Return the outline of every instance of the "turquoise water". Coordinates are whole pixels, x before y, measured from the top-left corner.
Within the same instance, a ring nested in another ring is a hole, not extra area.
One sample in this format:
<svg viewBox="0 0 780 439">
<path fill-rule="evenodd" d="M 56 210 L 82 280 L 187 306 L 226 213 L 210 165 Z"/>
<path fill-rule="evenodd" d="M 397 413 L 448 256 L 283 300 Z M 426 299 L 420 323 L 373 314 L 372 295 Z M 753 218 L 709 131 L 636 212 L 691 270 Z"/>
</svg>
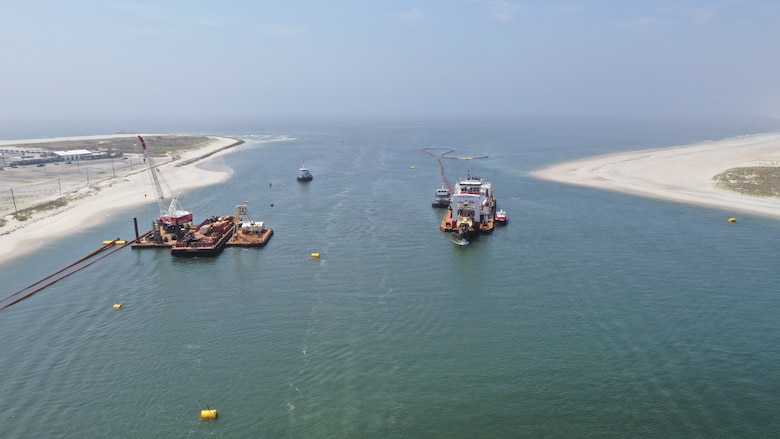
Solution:
<svg viewBox="0 0 780 439">
<path fill-rule="evenodd" d="M 230 181 L 181 194 L 181 202 L 199 218 L 231 212 L 235 205 L 248 200 L 252 215 L 276 230 L 269 244 L 263 249 L 228 249 L 216 259 L 173 260 L 167 252 L 124 250 L 0 313 L 0 413 L 0 437 L 127 437 L 150 438 L 189 437 L 770 437 L 779 430 L 780 376 L 775 372 L 780 350 L 777 250 L 780 221 L 536 180 L 528 173 L 547 164 L 612 151 L 681 144 L 755 131 L 756 127 L 591 124 L 577 121 L 536 121 L 510 124 L 356 124 L 221 133 L 246 139 L 245 147 L 208 165 L 233 169 Z M 440 181 L 438 164 L 420 148 L 448 145 L 464 155 L 478 151 L 491 156 L 484 160 L 444 162 L 451 180 L 471 171 L 493 182 L 499 205 L 509 213 L 509 224 L 465 247 L 455 246 L 438 228 L 443 211 L 429 207 Z M 98 248 L 104 239 L 132 237 L 132 218 L 150 222 L 154 205 L 114 213 L 108 222 L 44 245 L 40 251 L 0 266 L 4 297 Z M 295 182 L 297 167 L 304 161 L 315 177 L 309 185 Z M 199 412 L 207 407 L 220 409 L 217 421 L 200 421 Z M 291 135 L 295 140 L 264 143 L 268 135 Z"/>
</svg>

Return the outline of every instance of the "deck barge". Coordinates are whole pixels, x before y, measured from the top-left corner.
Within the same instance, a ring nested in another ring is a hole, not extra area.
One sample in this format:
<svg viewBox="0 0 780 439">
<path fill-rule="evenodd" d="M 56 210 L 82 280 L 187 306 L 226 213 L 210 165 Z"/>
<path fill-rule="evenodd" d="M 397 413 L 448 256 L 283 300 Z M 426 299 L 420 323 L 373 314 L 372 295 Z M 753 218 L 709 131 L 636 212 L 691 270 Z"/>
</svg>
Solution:
<svg viewBox="0 0 780 439">
<path fill-rule="evenodd" d="M 246 204 L 236 205 L 234 215 L 234 232 L 226 246 L 239 247 L 264 247 L 273 234 L 273 229 L 265 226 L 264 222 L 258 222 L 253 220 L 250 215 Z"/>
<path fill-rule="evenodd" d="M 230 216 L 222 217 L 210 217 L 203 221 L 199 226 L 192 228 L 180 239 L 176 240 L 175 244 L 171 249 L 171 255 L 175 257 L 213 257 L 218 255 L 222 252 L 235 230 L 234 218 Z"/>
<path fill-rule="evenodd" d="M 273 234 L 273 228 L 264 228 L 263 230 L 246 232 L 243 230 L 236 231 L 227 243 L 227 247 L 261 247 L 265 246 L 270 238 Z"/>
<path fill-rule="evenodd" d="M 136 239 L 131 246 L 132 249 L 170 249 L 183 234 L 187 229 L 177 230 L 170 227 L 166 227 L 157 221 L 154 222 L 151 230 L 139 235 L 138 230 L 137 219 L 134 218 L 134 222 Z"/>
</svg>

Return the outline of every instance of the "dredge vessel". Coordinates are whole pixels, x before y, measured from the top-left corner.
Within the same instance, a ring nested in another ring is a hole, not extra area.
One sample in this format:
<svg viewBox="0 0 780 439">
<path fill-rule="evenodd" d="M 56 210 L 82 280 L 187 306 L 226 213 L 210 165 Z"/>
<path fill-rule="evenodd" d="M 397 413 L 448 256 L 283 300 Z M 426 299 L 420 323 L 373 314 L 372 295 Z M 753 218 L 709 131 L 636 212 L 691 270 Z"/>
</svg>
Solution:
<svg viewBox="0 0 780 439">
<path fill-rule="evenodd" d="M 496 213 L 496 199 L 493 193 L 491 182 L 483 181 L 480 177 L 468 175 L 465 179 L 459 179 L 454 188 L 449 208 L 440 225 L 441 231 L 456 232 L 461 239 L 467 239 L 476 233 L 492 232 Z"/>
</svg>

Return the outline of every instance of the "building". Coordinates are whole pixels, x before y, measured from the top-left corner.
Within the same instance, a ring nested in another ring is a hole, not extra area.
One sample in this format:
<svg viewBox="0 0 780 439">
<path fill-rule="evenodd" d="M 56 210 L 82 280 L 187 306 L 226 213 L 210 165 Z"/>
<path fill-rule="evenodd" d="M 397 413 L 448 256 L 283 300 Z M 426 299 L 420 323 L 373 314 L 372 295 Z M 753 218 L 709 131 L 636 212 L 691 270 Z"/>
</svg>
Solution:
<svg viewBox="0 0 780 439">
<path fill-rule="evenodd" d="M 107 158 L 108 154 L 104 152 L 94 152 L 84 149 L 77 149 L 79 150 L 55 151 L 54 154 L 64 161 L 78 161 L 98 159 L 103 158 Z"/>
</svg>

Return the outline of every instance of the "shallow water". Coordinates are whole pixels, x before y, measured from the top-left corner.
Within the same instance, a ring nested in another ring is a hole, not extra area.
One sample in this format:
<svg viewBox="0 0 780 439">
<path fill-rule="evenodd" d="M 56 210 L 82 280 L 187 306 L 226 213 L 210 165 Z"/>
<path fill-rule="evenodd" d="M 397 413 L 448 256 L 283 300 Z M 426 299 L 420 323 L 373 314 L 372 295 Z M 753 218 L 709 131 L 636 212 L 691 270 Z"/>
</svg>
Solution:
<svg viewBox="0 0 780 439">
<path fill-rule="evenodd" d="M 513 124 L 389 124 L 292 128 L 282 132 L 295 140 L 261 143 L 268 131 L 221 133 L 244 138 L 248 144 L 209 166 L 230 166 L 234 175 L 222 184 L 183 193 L 180 201 L 197 217 L 231 213 L 235 205 L 248 201 L 253 218 L 274 227 L 274 236 L 263 249 L 228 249 L 216 259 L 174 260 L 164 251 L 126 249 L 0 313 L 0 370 L 4 370 L 0 386 L 0 437 L 632 437 L 771 437 L 779 428 L 780 378 L 773 370 L 780 356 L 776 256 L 780 221 L 536 180 L 528 173 L 549 163 L 610 151 L 679 144 L 739 134 L 709 127 L 594 125 L 564 120 Z M 508 212 L 510 223 L 461 247 L 438 229 L 443 211 L 429 207 L 440 180 L 438 164 L 420 148 L 445 145 L 464 153 L 486 153 L 488 160 L 444 161 L 450 180 L 472 172 L 493 182 L 500 206 Z M 0 266 L 6 296 L 99 247 L 103 239 L 132 236 L 132 218 L 150 222 L 155 209 L 152 205 L 113 214 L 110 222 L 43 245 L 41 251 Z M 294 178 L 302 161 L 313 172 L 314 182 L 301 184 Z M 200 421 L 199 412 L 207 407 L 220 409 L 217 421 Z"/>
</svg>

